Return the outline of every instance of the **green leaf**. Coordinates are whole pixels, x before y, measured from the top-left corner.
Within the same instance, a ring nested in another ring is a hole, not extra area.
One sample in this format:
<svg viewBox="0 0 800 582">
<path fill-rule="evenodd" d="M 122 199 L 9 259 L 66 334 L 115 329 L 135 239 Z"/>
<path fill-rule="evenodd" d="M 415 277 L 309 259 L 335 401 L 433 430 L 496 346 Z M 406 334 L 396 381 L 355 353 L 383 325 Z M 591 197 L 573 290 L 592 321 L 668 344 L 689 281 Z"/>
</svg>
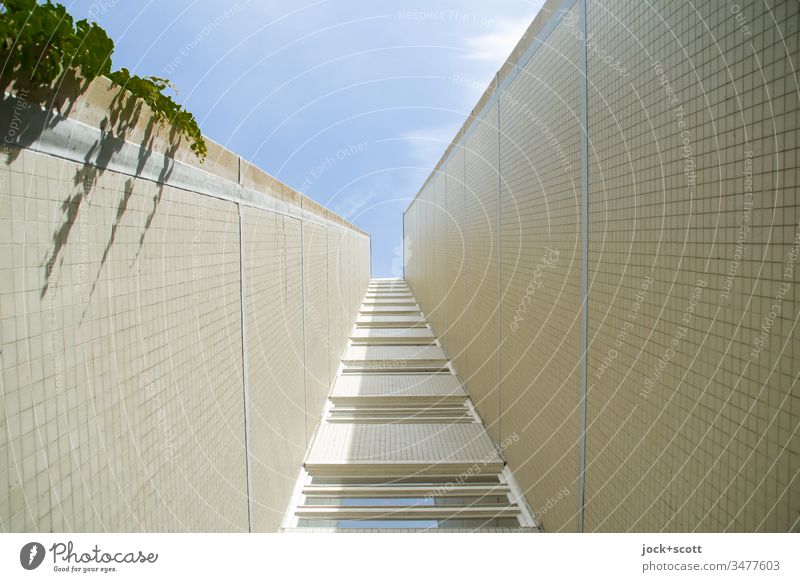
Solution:
<svg viewBox="0 0 800 582">
<path fill-rule="evenodd" d="M 64 6 L 50 1 L 40 4 L 33 0 L 3 0 L 0 4 L 0 59 L 6 63 L 5 74 L 25 75 L 34 86 L 50 86 L 69 70 L 89 81 L 103 74 L 146 103 L 153 111 L 155 120 L 169 124 L 190 140 L 190 147 L 201 161 L 205 159 L 207 148 L 195 117 L 162 91 L 169 89 L 177 93 L 177 88 L 167 79 L 155 76 L 143 77 L 133 75 L 125 68 L 111 72 L 111 59 L 115 44 L 100 26 L 84 19 L 75 22 Z"/>
</svg>

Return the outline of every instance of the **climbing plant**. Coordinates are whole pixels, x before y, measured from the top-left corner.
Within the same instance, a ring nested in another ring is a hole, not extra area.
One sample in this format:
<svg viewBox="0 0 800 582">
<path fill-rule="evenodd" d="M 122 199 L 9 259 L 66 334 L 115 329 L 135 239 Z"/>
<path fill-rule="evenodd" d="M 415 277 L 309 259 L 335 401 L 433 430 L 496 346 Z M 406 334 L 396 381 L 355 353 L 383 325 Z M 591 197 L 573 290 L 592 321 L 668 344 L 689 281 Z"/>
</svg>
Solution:
<svg viewBox="0 0 800 582">
<path fill-rule="evenodd" d="M 167 123 L 190 140 L 190 147 L 201 161 L 206 157 L 207 147 L 194 116 L 163 92 L 168 88 L 174 89 L 167 79 L 151 76 L 141 77 L 130 73 L 127 69 L 111 70 L 111 56 L 114 50 L 114 43 L 100 26 L 84 19 L 76 22 L 62 5 L 50 1 L 40 4 L 33 0 L 0 0 L 0 65 L 3 75 L 24 74 L 33 87 L 49 86 L 70 70 L 89 82 L 102 74 L 142 100 L 152 109 L 156 120 Z"/>
</svg>

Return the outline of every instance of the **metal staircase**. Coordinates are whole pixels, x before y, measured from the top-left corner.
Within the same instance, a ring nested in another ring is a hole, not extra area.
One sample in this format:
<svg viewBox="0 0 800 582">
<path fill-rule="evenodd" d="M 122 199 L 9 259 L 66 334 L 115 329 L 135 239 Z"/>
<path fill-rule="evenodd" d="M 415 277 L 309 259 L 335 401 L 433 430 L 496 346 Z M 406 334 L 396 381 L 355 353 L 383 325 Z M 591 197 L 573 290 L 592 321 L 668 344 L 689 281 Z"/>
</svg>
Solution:
<svg viewBox="0 0 800 582">
<path fill-rule="evenodd" d="M 538 532 L 536 523 L 497 447 L 493 444 L 481 420 L 406 283 L 399 279 L 373 279 L 365 296 L 318 429 L 310 445 L 281 531 L 290 532 L 335 531 L 344 532 L 417 531 L 433 532 Z"/>
</svg>

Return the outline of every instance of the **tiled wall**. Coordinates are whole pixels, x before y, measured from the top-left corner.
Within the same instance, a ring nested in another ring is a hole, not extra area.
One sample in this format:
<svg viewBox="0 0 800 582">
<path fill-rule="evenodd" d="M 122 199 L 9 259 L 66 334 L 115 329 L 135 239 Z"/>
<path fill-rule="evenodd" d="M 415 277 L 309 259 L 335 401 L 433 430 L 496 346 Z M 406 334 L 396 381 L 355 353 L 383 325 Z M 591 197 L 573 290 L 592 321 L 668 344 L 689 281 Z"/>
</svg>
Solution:
<svg viewBox="0 0 800 582">
<path fill-rule="evenodd" d="M 249 372 L 251 463 L 253 490 L 253 523 L 255 531 L 274 530 L 280 521 L 296 477 L 298 457 L 302 458 L 305 448 L 305 391 L 291 388 L 304 385 L 303 310 L 300 233 L 300 220 L 247 208 L 244 214 L 245 237 L 244 244 L 248 345 L 247 355 Z"/>
<path fill-rule="evenodd" d="M 497 299 L 499 291 L 499 245 L 497 223 L 498 218 L 497 175 L 498 144 L 496 118 L 496 105 L 486 115 L 488 122 L 478 125 L 475 131 L 467 138 L 465 150 L 466 210 L 466 226 L 465 231 L 467 260 L 465 264 L 465 279 L 467 310 L 473 316 L 465 318 L 466 350 L 466 367 L 464 371 L 472 399 L 484 419 L 498 419 L 499 392 L 496 388 L 499 375 L 499 312 Z M 487 428 L 494 439 L 500 440 L 500 422 L 489 422 Z"/>
<path fill-rule="evenodd" d="M 276 531 L 280 523 L 330 382 L 330 362 L 340 359 L 346 335 L 369 276 L 369 237 L 339 225 L 321 224 L 24 149 L 7 147 L 0 163 L 0 398 L 5 413 L 0 417 L 0 525 L 4 531 L 243 531 Z M 251 513 L 248 517 L 244 360 L 247 364 Z M 300 228 L 314 233 L 304 250 Z"/>
<path fill-rule="evenodd" d="M 576 495 L 576 468 L 578 464 L 580 320 L 580 202 L 579 152 L 578 45 L 565 28 L 559 27 L 549 35 L 547 44 L 538 51 L 500 98 L 501 227 L 501 336 L 502 346 L 500 412 L 501 439 L 517 436 L 521 439 L 506 450 L 505 454 L 521 484 L 534 484 L 545 499 L 529 498 L 534 511 L 564 488 Z M 549 520 L 570 531 L 576 528 L 574 503 L 556 503 L 549 511 Z M 577 13 L 577 7 L 572 7 L 569 17 Z"/>
<path fill-rule="evenodd" d="M 307 432 L 311 431 L 320 420 L 323 406 L 331 383 L 329 372 L 330 363 L 329 359 L 327 275 L 327 236 L 325 227 L 314 224 L 303 224 L 302 233 L 303 267 L 303 295 L 305 305 L 303 323 L 307 354 L 305 370 L 308 407 Z"/>
<path fill-rule="evenodd" d="M 569 0 L 548 1 L 405 214 L 406 277 L 427 313 L 444 301 L 448 308 L 444 327 L 434 326 L 497 443 L 515 433 L 520 439 L 503 452 L 545 531 L 785 531 L 800 529 L 800 440 L 797 436 L 800 408 L 796 295 L 800 218 L 797 201 L 799 89 L 789 64 L 798 62 L 800 8 L 796 2 L 700 3 Z M 427 226 L 438 211 L 449 216 L 445 263 L 432 251 L 436 234 Z M 429 191 L 446 175 L 446 208 L 430 200 Z M 588 285 L 587 331 L 581 334 L 583 312 L 582 274 Z M 437 293 L 430 276 L 447 272 L 448 290 Z M 466 218 L 462 184 L 450 177 L 460 172 L 466 154 Z M 582 90 L 581 50 L 586 54 L 586 91 Z M 582 105 L 588 120 L 585 138 L 580 126 Z M 586 36 L 580 28 L 580 9 L 585 10 Z M 452 326 L 465 322 L 464 341 Z M 585 422 L 581 422 L 581 397 L 586 394 Z M 581 466 L 585 466 L 585 493 L 581 496 Z M 501 320 L 494 339 L 490 330 L 497 316 Z M 589 171 L 581 170 L 583 143 Z M 586 347 L 586 373 L 579 364 Z"/>
<path fill-rule="evenodd" d="M 455 151 L 452 160 L 447 166 L 441 181 L 436 185 L 446 188 L 446 212 L 448 219 L 446 225 L 446 249 L 444 255 L 445 283 L 443 293 L 437 293 L 437 285 L 432 285 L 430 290 L 431 300 L 437 303 L 444 297 L 445 320 L 444 327 L 440 332 L 443 338 L 443 344 L 456 368 L 463 369 L 466 355 L 464 315 L 465 297 L 465 234 L 466 204 L 464 170 L 465 155 L 463 148 Z M 436 199 L 434 196 L 428 209 L 430 223 L 434 225 L 433 232 L 434 242 L 437 238 L 435 217 L 440 211 L 436 205 Z M 429 268 L 435 279 L 442 267 L 440 263 L 431 260 Z M 441 257 L 434 245 L 432 258 Z"/>
</svg>

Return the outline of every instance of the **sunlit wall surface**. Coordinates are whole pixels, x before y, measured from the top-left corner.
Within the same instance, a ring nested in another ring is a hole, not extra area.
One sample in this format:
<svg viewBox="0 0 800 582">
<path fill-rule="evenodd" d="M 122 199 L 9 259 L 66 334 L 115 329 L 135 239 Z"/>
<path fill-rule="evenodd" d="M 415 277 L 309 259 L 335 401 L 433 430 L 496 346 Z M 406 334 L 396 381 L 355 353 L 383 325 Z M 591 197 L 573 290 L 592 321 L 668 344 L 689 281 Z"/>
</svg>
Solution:
<svg viewBox="0 0 800 582">
<path fill-rule="evenodd" d="M 176 147 L 146 112 L 132 114 L 121 91 L 100 78 L 46 124 L 34 95 L 7 94 L 3 114 L 25 128 L 24 141 L 10 139 L 0 163 L 0 234 L 4 256 L 0 282 L 3 423 L 0 432 L 0 524 L 7 531 L 277 531 L 369 278 L 369 236 L 211 141 L 207 160 L 201 167 L 187 146 Z"/>
<path fill-rule="evenodd" d="M 798 3 L 637 3 L 581 0 L 547 3 L 405 213 L 405 275 L 496 442 L 515 434 L 520 440 L 503 452 L 546 531 L 784 531 L 797 529 L 800 513 L 798 417 L 797 261 L 800 256 L 800 214 L 797 200 L 798 136 Z"/>
</svg>

